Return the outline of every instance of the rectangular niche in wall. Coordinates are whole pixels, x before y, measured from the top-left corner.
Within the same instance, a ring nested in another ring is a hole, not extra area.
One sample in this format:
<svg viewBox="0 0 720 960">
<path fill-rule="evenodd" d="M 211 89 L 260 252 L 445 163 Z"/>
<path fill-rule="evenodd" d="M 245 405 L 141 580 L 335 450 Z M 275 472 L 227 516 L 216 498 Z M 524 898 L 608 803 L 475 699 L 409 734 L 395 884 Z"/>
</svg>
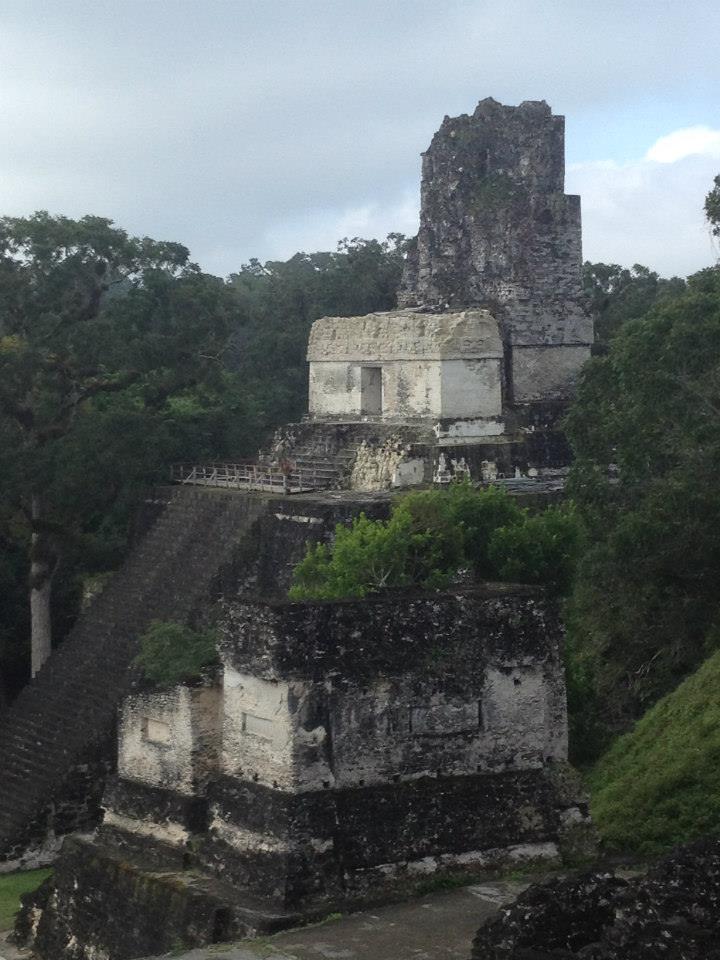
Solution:
<svg viewBox="0 0 720 960">
<path fill-rule="evenodd" d="M 242 713 L 241 729 L 243 734 L 254 736 L 264 740 L 271 741 L 273 732 L 273 720 L 259 716 L 246 712 Z"/>
<path fill-rule="evenodd" d="M 380 415 L 383 407 L 382 386 L 382 368 L 378 366 L 362 366 L 360 373 L 361 403 L 361 415 L 373 416 Z"/>
<path fill-rule="evenodd" d="M 145 741 L 158 744 L 169 744 L 171 739 L 171 729 L 168 723 L 149 717 L 142 717 L 142 736 Z"/>
</svg>

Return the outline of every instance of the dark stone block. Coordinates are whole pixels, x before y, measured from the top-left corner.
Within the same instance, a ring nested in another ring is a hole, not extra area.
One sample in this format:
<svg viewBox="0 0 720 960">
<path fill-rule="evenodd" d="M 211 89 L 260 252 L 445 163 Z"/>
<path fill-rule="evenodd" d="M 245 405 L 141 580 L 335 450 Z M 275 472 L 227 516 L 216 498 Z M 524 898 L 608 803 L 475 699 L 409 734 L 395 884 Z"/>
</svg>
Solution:
<svg viewBox="0 0 720 960">
<path fill-rule="evenodd" d="M 542 589 L 533 587 L 488 585 L 444 594 L 400 593 L 367 597 L 362 603 L 337 601 L 324 603 L 226 603 L 219 642 L 224 661 L 239 671 L 261 676 L 315 679 L 333 675 L 353 682 L 381 675 L 416 674 L 424 678 L 443 676 L 449 690 L 466 691 L 476 670 L 478 680 L 487 660 L 515 661 L 526 655 L 539 662 L 557 659 L 557 639 L 561 634 L 557 611 L 545 601 Z"/>
<path fill-rule="evenodd" d="M 706 839 L 677 849 L 657 863 L 644 877 L 625 880 L 608 873 L 592 873 L 533 886 L 513 904 L 481 927 L 473 943 L 472 960 L 549 960 L 553 958 L 583 958 L 587 960 L 696 960 L 718 960 L 720 956 L 720 839 Z"/>
</svg>

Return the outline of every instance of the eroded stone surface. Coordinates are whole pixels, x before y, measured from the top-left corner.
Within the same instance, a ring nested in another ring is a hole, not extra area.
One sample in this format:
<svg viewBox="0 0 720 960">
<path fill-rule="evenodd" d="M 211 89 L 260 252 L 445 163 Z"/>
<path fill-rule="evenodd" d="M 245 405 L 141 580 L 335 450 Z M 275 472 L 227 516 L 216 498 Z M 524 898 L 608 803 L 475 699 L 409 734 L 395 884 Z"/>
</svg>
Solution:
<svg viewBox="0 0 720 960">
<path fill-rule="evenodd" d="M 502 368 L 503 348 L 497 321 L 485 310 L 469 310 L 435 315 L 402 311 L 373 314 L 361 317 L 328 317 L 317 320 L 312 327 L 308 349 L 310 368 L 309 413 L 314 417 L 341 416 L 350 417 L 373 416 L 388 418 L 499 417 L 502 407 Z"/>
<path fill-rule="evenodd" d="M 416 246 L 409 258 L 399 299 L 401 306 L 449 310 L 471 306 L 487 307 L 500 323 L 503 342 L 510 347 L 552 347 L 576 345 L 575 365 L 587 357 L 593 338 L 592 322 L 585 308 L 581 286 L 581 226 L 579 197 L 564 195 L 564 117 L 554 116 L 545 101 L 527 101 L 516 107 L 505 106 L 490 98 L 480 102 L 473 114 L 445 119 L 423 157 L 420 226 Z M 511 358 L 510 393 L 515 400 L 532 399 L 520 377 L 515 384 L 515 357 Z M 542 397 L 565 395 L 560 378 L 544 383 Z M 564 390 L 571 389 L 570 370 L 566 372 Z M 551 364 L 567 362 L 552 354 Z"/>
<path fill-rule="evenodd" d="M 559 862 L 567 836 L 567 821 L 589 824 L 584 798 L 561 772 L 566 769 L 566 718 L 558 613 L 537 587 L 487 585 L 443 594 L 394 594 L 359 601 L 324 603 L 257 602 L 226 597 L 219 624 L 222 670 L 217 689 L 221 717 L 215 726 L 204 724 L 204 740 L 193 735 L 193 708 L 202 716 L 201 688 L 137 696 L 127 710 L 120 749 L 123 776 L 110 782 L 103 801 L 108 814 L 94 842 L 73 844 L 58 864 L 55 883 L 36 899 L 23 929 L 46 960 L 67 958 L 66 944 L 72 939 L 72 960 L 126 960 L 145 943 L 155 949 L 176 939 L 190 944 L 240 935 L 347 907 L 405 897 L 429 878 L 458 873 L 480 875 L 526 861 Z M 200 743 L 221 761 L 198 776 L 194 752 Z M 147 916 L 149 896 L 157 913 L 151 930 Z M 110 925 L 97 921 L 109 913 L 115 917 Z"/>
<path fill-rule="evenodd" d="M 665 857 L 643 877 L 627 880 L 608 873 L 589 873 L 576 878 L 558 880 L 532 887 L 513 904 L 480 928 L 473 944 L 472 960 L 550 960 L 556 958 L 592 960 L 657 960 L 662 957 L 686 960 L 716 960 L 720 955 L 720 841 L 712 838 L 682 847 Z"/>
</svg>

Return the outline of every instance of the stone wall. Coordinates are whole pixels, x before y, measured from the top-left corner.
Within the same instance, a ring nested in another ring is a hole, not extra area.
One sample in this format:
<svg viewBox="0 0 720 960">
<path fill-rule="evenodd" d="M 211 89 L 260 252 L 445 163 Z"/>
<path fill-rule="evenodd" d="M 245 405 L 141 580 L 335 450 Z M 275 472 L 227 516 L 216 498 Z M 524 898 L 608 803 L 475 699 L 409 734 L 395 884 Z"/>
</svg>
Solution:
<svg viewBox="0 0 720 960">
<path fill-rule="evenodd" d="M 168 955 L 178 950 L 266 933 L 291 925 L 297 919 L 286 915 L 256 914 L 240 907 L 231 890 L 216 881 L 204 880 L 179 871 L 152 872 L 107 848 L 101 851 L 90 842 L 74 838 L 67 843 L 53 879 L 28 898 L 18 925 L 18 936 L 23 941 L 33 943 L 35 955 L 58 960 L 126 960 L 153 955 Z"/>
<path fill-rule="evenodd" d="M 372 314 L 362 317 L 324 317 L 313 324 L 308 347 L 309 373 L 309 414 L 314 417 L 351 417 L 371 416 L 390 419 L 453 417 L 460 418 L 497 417 L 502 411 L 502 371 L 503 349 L 497 322 L 487 311 L 474 310 L 436 315 L 402 311 Z M 365 380 L 375 388 L 365 389 Z"/>
<path fill-rule="evenodd" d="M 504 858 L 557 856 L 564 827 L 559 811 L 574 810 L 580 821 L 587 817 L 547 773 L 551 767 L 562 768 L 566 757 L 566 718 L 557 615 L 536 589 L 491 588 L 448 595 L 395 595 L 348 603 L 278 604 L 228 603 L 222 620 L 220 648 L 224 666 L 223 774 L 209 788 L 210 833 L 202 854 L 203 862 L 235 885 L 280 898 L 287 908 L 363 896 L 422 874 L 465 867 L 481 869 Z"/>
<path fill-rule="evenodd" d="M 408 258 L 399 299 L 400 306 L 448 310 L 471 306 L 486 307 L 499 320 L 506 349 L 506 390 L 509 403 L 571 396 L 579 367 L 589 356 L 594 333 L 581 290 L 581 222 L 579 197 L 564 195 L 564 117 L 554 116 L 545 102 L 526 101 L 517 107 L 504 106 L 490 98 L 480 102 L 474 113 L 444 120 L 423 157 L 420 225 L 417 241 Z M 555 347 L 549 353 L 522 350 Z"/>
<path fill-rule="evenodd" d="M 202 793 L 208 778 L 218 767 L 221 736 L 221 695 L 217 685 L 200 684 L 195 686 L 181 685 L 168 690 L 150 691 L 129 696 L 123 703 L 118 735 L 118 773 L 121 778 L 141 781 L 187 795 Z"/>
<path fill-rule="evenodd" d="M 558 613 L 537 588 L 488 586 L 443 594 L 395 593 L 358 602 L 311 603 L 261 602 L 225 596 L 220 622 L 222 718 L 218 726 L 210 687 L 137 695 L 123 713 L 120 777 L 109 782 L 105 795 L 106 817 L 93 843 L 74 843 L 60 861 L 55 880 L 25 913 L 25 933 L 45 960 L 60 960 L 72 941 L 72 960 L 120 960 L 176 945 L 190 945 L 288 925 L 326 912 L 405 896 L 430 875 L 480 873 L 523 861 L 557 859 L 588 832 L 586 801 L 566 763 L 566 720 Z M 199 748 L 213 759 L 198 776 Z M 148 923 L 148 896 L 156 916 Z"/>
</svg>

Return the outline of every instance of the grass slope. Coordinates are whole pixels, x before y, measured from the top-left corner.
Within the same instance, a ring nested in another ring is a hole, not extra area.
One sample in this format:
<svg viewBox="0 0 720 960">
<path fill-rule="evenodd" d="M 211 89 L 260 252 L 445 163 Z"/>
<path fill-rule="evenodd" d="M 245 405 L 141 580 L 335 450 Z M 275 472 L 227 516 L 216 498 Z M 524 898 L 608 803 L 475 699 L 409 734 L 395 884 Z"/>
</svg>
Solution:
<svg viewBox="0 0 720 960">
<path fill-rule="evenodd" d="M 589 779 L 592 798 L 592 814 L 608 849 L 633 851 L 643 854 L 656 854 L 676 844 L 702 835 L 720 833 L 720 655 L 719 651 L 708 659 L 695 673 L 648 711 L 631 732 L 619 738 L 598 762 Z"/>
<path fill-rule="evenodd" d="M 17 872 L 10 874 L 0 874 L 0 931 L 8 930 L 13 926 L 15 913 L 20 909 L 20 895 L 35 890 L 52 873 L 52 869 L 37 869 L 37 870 Z"/>
</svg>

